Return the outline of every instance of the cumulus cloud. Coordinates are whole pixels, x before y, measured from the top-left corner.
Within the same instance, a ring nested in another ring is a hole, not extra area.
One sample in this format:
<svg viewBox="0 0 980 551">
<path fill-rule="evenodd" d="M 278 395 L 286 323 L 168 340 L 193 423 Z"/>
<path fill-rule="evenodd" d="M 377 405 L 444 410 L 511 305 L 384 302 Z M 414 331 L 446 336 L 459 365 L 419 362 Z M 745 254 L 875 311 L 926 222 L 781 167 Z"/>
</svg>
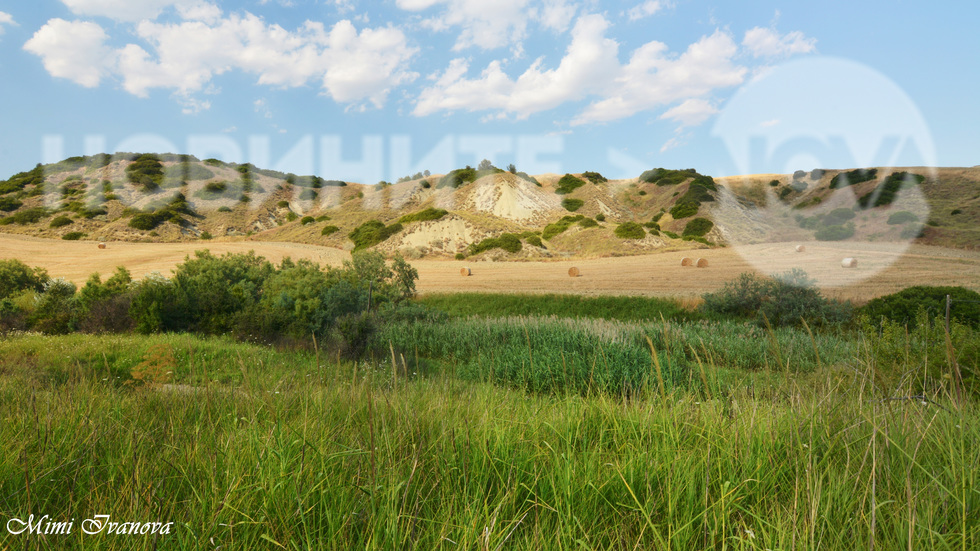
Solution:
<svg viewBox="0 0 980 551">
<path fill-rule="evenodd" d="M 747 69 L 732 62 L 738 49 L 731 37 L 722 30 L 691 44 L 681 56 L 672 55 L 665 44 L 655 41 L 647 43 L 634 51 L 629 62 L 621 68 L 617 77 L 611 84 L 604 98 L 591 104 L 577 117 L 573 120 L 573 124 L 610 121 L 630 116 L 638 112 L 693 98 L 703 97 L 717 89 L 737 86 L 744 81 Z"/>
<path fill-rule="evenodd" d="M 422 91 L 414 109 L 414 115 L 423 116 L 440 111 L 466 110 L 470 111 L 493 110 L 524 117 L 536 112 L 553 108 L 567 101 L 582 99 L 591 93 L 597 93 L 605 86 L 604 82 L 614 77 L 617 60 L 618 43 L 604 36 L 608 23 L 601 15 L 588 15 L 578 20 L 572 33 L 573 38 L 557 69 L 542 69 L 543 62 L 540 58 L 515 80 L 505 74 L 499 61 L 492 61 L 477 79 L 465 78 L 469 68 L 468 62 L 459 58 L 452 60 L 445 72 L 438 76 L 434 85 Z"/>
<path fill-rule="evenodd" d="M 453 59 L 446 70 L 435 78 L 434 84 L 423 90 L 417 99 L 414 115 L 424 116 L 443 111 L 492 111 L 524 118 L 534 113 L 554 108 L 564 103 L 592 97 L 599 97 L 571 122 L 577 124 L 611 121 L 630 116 L 638 112 L 681 102 L 665 114 L 666 118 L 676 120 L 683 126 L 698 124 L 717 111 L 704 97 L 716 89 L 735 86 L 743 82 L 747 69 L 733 63 L 738 47 L 727 33 L 718 31 L 689 46 L 682 55 L 672 54 L 665 44 L 653 41 L 637 48 L 624 66 L 618 59 L 618 43 L 604 35 L 610 25 L 602 15 L 588 15 L 579 18 L 571 34 L 573 38 L 557 68 L 545 70 L 542 59 L 535 60 L 520 76 L 513 78 L 506 74 L 500 61 L 493 61 L 475 78 L 468 77 L 469 62 L 461 58 Z"/>
<path fill-rule="evenodd" d="M 46 70 L 53 76 L 70 80 L 82 86 L 91 88 L 98 86 L 102 78 L 109 74 L 116 55 L 105 43 L 108 37 L 104 30 L 97 23 L 80 21 L 68 21 L 58 18 L 49 21 L 40 29 L 24 45 L 25 50 L 40 57 Z"/>
<path fill-rule="evenodd" d="M 16 25 L 16 23 L 11 15 L 8 13 L 0 11 L 0 35 L 4 34 L 4 25 Z"/>
<path fill-rule="evenodd" d="M 569 27 L 576 13 L 578 8 L 575 4 L 565 0 L 544 0 L 541 6 L 533 13 L 533 17 L 545 28 L 558 32 L 565 32 Z"/>
<path fill-rule="evenodd" d="M 627 15 L 631 21 L 637 20 L 652 16 L 666 7 L 670 6 L 669 2 L 658 0 L 648 0 L 628 10 Z"/>
<path fill-rule="evenodd" d="M 399 30 L 389 27 L 358 31 L 350 21 L 342 20 L 328 30 L 321 23 L 307 22 L 296 31 L 289 31 L 249 13 L 214 19 L 216 13 L 205 8 L 199 11 L 184 13 L 187 19 L 174 23 L 160 23 L 143 19 L 136 27 L 136 34 L 147 45 L 129 44 L 114 50 L 106 47 L 106 33 L 95 23 L 50 20 L 24 48 L 42 57 L 51 75 L 70 79 L 86 86 L 97 86 L 101 77 L 111 72 L 120 79 L 125 91 L 144 98 L 153 89 L 170 89 L 189 112 L 195 112 L 209 107 L 210 103 L 191 99 L 194 94 L 206 90 L 216 75 L 235 70 L 256 75 L 258 84 L 287 88 L 303 86 L 311 82 L 320 83 L 326 95 L 341 103 L 369 102 L 378 107 L 384 104 L 390 89 L 418 77 L 404 68 L 418 50 L 408 44 L 405 35 Z"/>
<path fill-rule="evenodd" d="M 396 5 L 402 10 L 418 12 L 440 7 L 439 14 L 423 19 L 422 23 L 425 28 L 439 32 L 456 27 L 460 28 L 454 50 L 458 51 L 474 46 L 484 50 L 488 50 L 514 45 L 519 51 L 521 42 L 527 34 L 528 9 L 530 0 L 498 0 L 490 6 L 483 0 L 396 0 Z M 550 1 L 545 3 L 552 6 L 558 12 L 549 12 L 549 22 L 556 24 L 560 21 L 563 2 Z"/>
<path fill-rule="evenodd" d="M 755 57 L 775 58 L 798 54 L 810 53 L 816 50 L 816 39 L 807 37 L 801 31 L 793 31 L 781 36 L 775 29 L 756 27 L 746 32 L 742 44 Z"/>
<path fill-rule="evenodd" d="M 154 19 L 166 8 L 179 4 L 188 5 L 199 3 L 185 0 L 61 0 L 76 15 L 105 17 L 120 21 L 129 21 L 133 22 L 145 19 Z"/>
<path fill-rule="evenodd" d="M 659 119 L 669 119 L 678 122 L 682 127 L 699 125 L 718 112 L 718 109 L 707 100 L 699 98 L 693 98 L 687 100 L 676 106 L 664 112 Z"/>
</svg>

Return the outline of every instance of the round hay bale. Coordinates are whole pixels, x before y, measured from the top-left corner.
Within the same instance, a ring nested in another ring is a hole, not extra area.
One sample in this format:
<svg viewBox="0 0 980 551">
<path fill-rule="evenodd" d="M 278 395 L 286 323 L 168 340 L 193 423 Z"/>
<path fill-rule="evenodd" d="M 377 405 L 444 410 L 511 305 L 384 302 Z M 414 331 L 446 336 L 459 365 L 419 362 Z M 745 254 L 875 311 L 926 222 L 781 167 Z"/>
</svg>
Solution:
<svg viewBox="0 0 980 551">
<path fill-rule="evenodd" d="M 803 245 L 797 245 L 795 249 L 797 253 L 802 253 L 806 251 L 806 247 Z"/>
<path fill-rule="evenodd" d="M 107 243 L 101 242 L 99 243 L 98 244 L 98 248 L 101 249 L 106 249 L 106 244 Z"/>
<path fill-rule="evenodd" d="M 470 276 L 471 272 L 470 268 L 464 268 L 466 267 L 462 268 L 461 267 L 460 274 L 461 276 L 466 277 Z"/>
<path fill-rule="evenodd" d="M 841 262 L 841 266 L 844 268 L 856 268 L 858 262 L 856 258 L 850 257 L 846 257 Z"/>
<path fill-rule="evenodd" d="M 683 257 L 681 261 L 681 266 L 692 266 L 694 263 L 693 259 L 689 257 Z"/>
<path fill-rule="evenodd" d="M 568 275 L 571 277 L 579 277 L 580 275 L 580 270 L 576 267 L 570 267 L 568 271 Z"/>
<path fill-rule="evenodd" d="M 704 258 L 698 258 L 696 262 L 696 267 L 700 268 L 707 267 L 708 267 L 708 260 Z"/>
</svg>

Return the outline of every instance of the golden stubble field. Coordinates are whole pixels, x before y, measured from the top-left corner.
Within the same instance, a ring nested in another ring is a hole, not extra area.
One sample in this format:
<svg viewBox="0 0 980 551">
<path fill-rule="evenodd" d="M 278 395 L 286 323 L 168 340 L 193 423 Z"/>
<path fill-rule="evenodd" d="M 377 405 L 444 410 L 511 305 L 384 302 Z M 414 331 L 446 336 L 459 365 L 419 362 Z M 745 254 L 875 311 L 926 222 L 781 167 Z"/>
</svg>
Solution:
<svg viewBox="0 0 980 551">
<path fill-rule="evenodd" d="M 914 285 L 957 285 L 980 291 L 980 252 L 914 245 L 906 251 L 889 250 L 888 245 L 863 243 L 842 244 L 806 243 L 806 252 L 795 252 L 796 243 L 769 243 L 731 248 L 670 252 L 638 256 L 550 261 L 507 262 L 420 260 L 409 261 L 419 270 L 418 290 L 422 293 L 453 292 L 572 293 L 586 295 L 634 295 L 692 297 L 717 289 L 743 272 L 764 271 L 772 274 L 799 267 L 815 278 L 829 296 L 862 301 Z M 339 249 L 306 244 L 257 241 L 215 241 L 204 243 L 149 243 L 109 242 L 104 250 L 91 241 L 68 242 L 0 233 L 0 257 L 46 268 L 52 277 L 63 277 L 80 285 L 95 271 L 106 277 L 118 266 L 126 266 L 137 279 L 153 271 L 166 275 L 188 255 L 205 248 L 216 254 L 254 252 L 276 263 L 287 257 L 312 260 L 321 264 L 339 266 L 350 254 Z M 700 268 L 680 265 L 683 257 L 708 259 L 708 267 Z M 849 269 L 840 267 L 844 256 L 858 258 L 858 267 Z M 570 267 L 579 267 L 580 277 L 568 277 Z M 463 278 L 459 271 L 466 266 L 473 275 Z"/>
</svg>

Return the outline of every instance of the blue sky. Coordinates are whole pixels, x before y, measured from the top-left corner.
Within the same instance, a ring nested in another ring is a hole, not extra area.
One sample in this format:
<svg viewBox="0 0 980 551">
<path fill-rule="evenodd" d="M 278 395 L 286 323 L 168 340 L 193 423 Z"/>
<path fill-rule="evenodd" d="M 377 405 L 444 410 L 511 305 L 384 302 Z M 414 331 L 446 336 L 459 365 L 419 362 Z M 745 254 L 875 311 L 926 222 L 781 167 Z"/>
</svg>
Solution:
<svg viewBox="0 0 980 551">
<path fill-rule="evenodd" d="M 529 173 L 598 171 L 610 177 L 631 177 L 650 167 L 695 168 L 712 175 L 853 167 L 867 164 L 965 166 L 980 165 L 980 61 L 980 35 L 973 27 L 980 11 L 974 4 L 866 1 L 778 2 L 499 0 L 490 8 L 480 0 L 264 0 L 225 2 L 218 0 L 65 0 L 33 2 L 0 2 L 0 129 L 0 178 L 64 156 L 111 151 L 172 151 L 373 184 L 425 169 L 440 172 L 489 158 L 501 168 L 512 162 Z"/>
</svg>

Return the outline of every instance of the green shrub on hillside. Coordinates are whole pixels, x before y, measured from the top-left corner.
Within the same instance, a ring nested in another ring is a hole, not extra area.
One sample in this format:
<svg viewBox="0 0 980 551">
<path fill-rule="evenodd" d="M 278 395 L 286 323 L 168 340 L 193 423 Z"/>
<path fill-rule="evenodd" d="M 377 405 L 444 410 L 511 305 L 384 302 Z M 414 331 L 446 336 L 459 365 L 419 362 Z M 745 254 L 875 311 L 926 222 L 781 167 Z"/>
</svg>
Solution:
<svg viewBox="0 0 980 551">
<path fill-rule="evenodd" d="M 584 200 L 573 198 L 566 198 L 562 200 L 562 205 L 567 211 L 574 212 L 581 208 L 584 204 Z"/>
<path fill-rule="evenodd" d="M 646 232 L 642 226 L 635 222 L 624 222 L 617 227 L 614 232 L 615 236 L 622 239 L 641 239 L 646 236 Z"/>
<path fill-rule="evenodd" d="M 904 172 L 896 172 L 891 174 L 871 192 L 859 198 L 858 202 L 863 209 L 885 206 L 892 204 L 897 197 L 898 193 L 901 189 L 921 184 L 925 181 L 925 177 L 921 175 Z"/>
<path fill-rule="evenodd" d="M 16 210 L 24 204 L 13 197 L 5 196 L 0 198 L 0 211 L 10 212 Z"/>
<path fill-rule="evenodd" d="M 691 202 L 678 202 L 669 211 L 671 215 L 674 219 L 681 219 L 693 216 L 698 213 L 699 207 L 699 203 Z"/>
<path fill-rule="evenodd" d="M 541 237 L 546 240 L 549 240 L 567 230 L 571 225 L 586 218 L 582 215 L 567 215 L 554 223 L 546 225 L 542 232 Z"/>
<path fill-rule="evenodd" d="M 582 173 L 582 177 L 594 184 L 603 183 L 609 181 L 603 176 L 597 172 L 586 171 Z"/>
<path fill-rule="evenodd" d="M 558 182 L 555 191 L 556 194 L 568 194 L 572 192 L 576 189 L 586 184 L 584 181 L 570 174 L 564 174 Z"/>
<path fill-rule="evenodd" d="M 590 218 L 584 218 L 583 220 L 579 221 L 579 225 L 583 228 L 591 228 L 599 226 L 598 222 Z"/>
<path fill-rule="evenodd" d="M 310 224 L 315 222 L 315 218 L 311 216 L 304 216 L 300 221 L 300 225 L 305 225 Z"/>
<path fill-rule="evenodd" d="M 702 237 L 708 233 L 712 229 L 714 225 L 711 220 L 704 218 L 693 218 L 686 226 L 682 233 L 682 236 L 687 237 Z"/>
<path fill-rule="evenodd" d="M 661 186 L 678 185 L 690 178 L 696 177 L 699 173 L 694 169 L 676 170 L 660 168 L 656 168 L 643 172 L 639 177 L 639 181 L 647 183 L 653 183 Z"/>
<path fill-rule="evenodd" d="M 855 218 L 855 214 L 853 210 L 849 208 L 837 208 L 826 214 L 821 219 L 821 223 L 828 226 L 837 225 L 841 225 Z"/>
<path fill-rule="evenodd" d="M 163 166 L 158 156 L 148 153 L 136 157 L 134 161 L 126 167 L 125 172 L 129 181 L 134 184 L 140 186 L 147 192 L 156 190 L 160 185 L 164 177 Z"/>
<path fill-rule="evenodd" d="M 877 168 L 870 169 L 857 169 L 839 173 L 832 178 L 830 185 L 830 189 L 839 189 L 850 186 L 873 180 L 877 177 Z"/>
<path fill-rule="evenodd" d="M 600 222 L 604 222 L 606 219 L 606 218 L 605 214 L 601 213 L 600 213 L 595 216 L 595 220 Z"/>
<path fill-rule="evenodd" d="M 471 256 L 494 249 L 499 248 L 511 253 L 516 253 L 522 250 L 523 246 L 519 235 L 508 233 L 504 233 L 497 237 L 485 239 L 478 243 L 472 244 L 468 247 L 468 254 Z"/>
<path fill-rule="evenodd" d="M 369 220 L 356 228 L 348 235 L 355 245 L 354 251 L 358 251 L 369 248 L 382 242 L 403 229 L 403 226 L 398 222 L 388 226 L 378 220 Z"/>
<path fill-rule="evenodd" d="M 910 222 L 918 222 L 919 220 L 917 215 L 909 211 L 899 211 L 890 215 L 887 221 L 888 225 L 895 225 L 904 224 Z"/>
<path fill-rule="evenodd" d="M 74 232 L 69 232 L 63 235 L 62 238 L 64 240 L 79 240 L 87 235 L 85 232 L 77 231 L 72 231 Z"/>
<path fill-rule="evenodd" d="M 6 219 L 18 224 L 23 225 L 36 223 L 49 214 L 48 210 L 42 207 L 34 207 L 16 212 Z"/>
<path fill-rule="evenodd" d="M 438 188 L 446 187 L 457 188 L 467 183 L 473 182 L 478 178 L 477 171 L 469 166 L 464 167 L 466 168 L 452 170 L 442 178 L 437 186 Z"/>
<path fill-rule="evenodd" d="M 22 190 L 29 186 L 35 186 L 36 189 L 41 190 L 45 181 L 45 173 L 41 164 L 37 164 L 35 168 L 31 170 L 15 174 L 5 181 L 0 181 L 0 194 L 4 194 Z"/>
<path fill-rule="evenodd" d="M 400 223 L 405 224 L 413 222 L 428 221 L 433 221 L 438 220 L 449 214 L 448 211 L 431 207 L 424 210 L 414 213 L 402 216 L 398 221 Z"/>
<path fill-rule="evenodd" d="M 70 224 L 73 222 L 68 216 L 62 215 L 51 220 L 49 227 L 54 228 L 62 227 Z"/>
<path fill-rule="evenodd" d="M 824 226 L 818 229 L 814 235 L 815 239 L 822 241 L 839 241 L 848 239 L 855 234 L 855 227 L 851 222 L 846 225 L 834 225 Z"/>
<path fill-rule="evenodd" d="M 340 227 L 333 225 L 326 225 L 321 231 L 321 236 L 328 236 L 339 231 Z"/>
</svg>

